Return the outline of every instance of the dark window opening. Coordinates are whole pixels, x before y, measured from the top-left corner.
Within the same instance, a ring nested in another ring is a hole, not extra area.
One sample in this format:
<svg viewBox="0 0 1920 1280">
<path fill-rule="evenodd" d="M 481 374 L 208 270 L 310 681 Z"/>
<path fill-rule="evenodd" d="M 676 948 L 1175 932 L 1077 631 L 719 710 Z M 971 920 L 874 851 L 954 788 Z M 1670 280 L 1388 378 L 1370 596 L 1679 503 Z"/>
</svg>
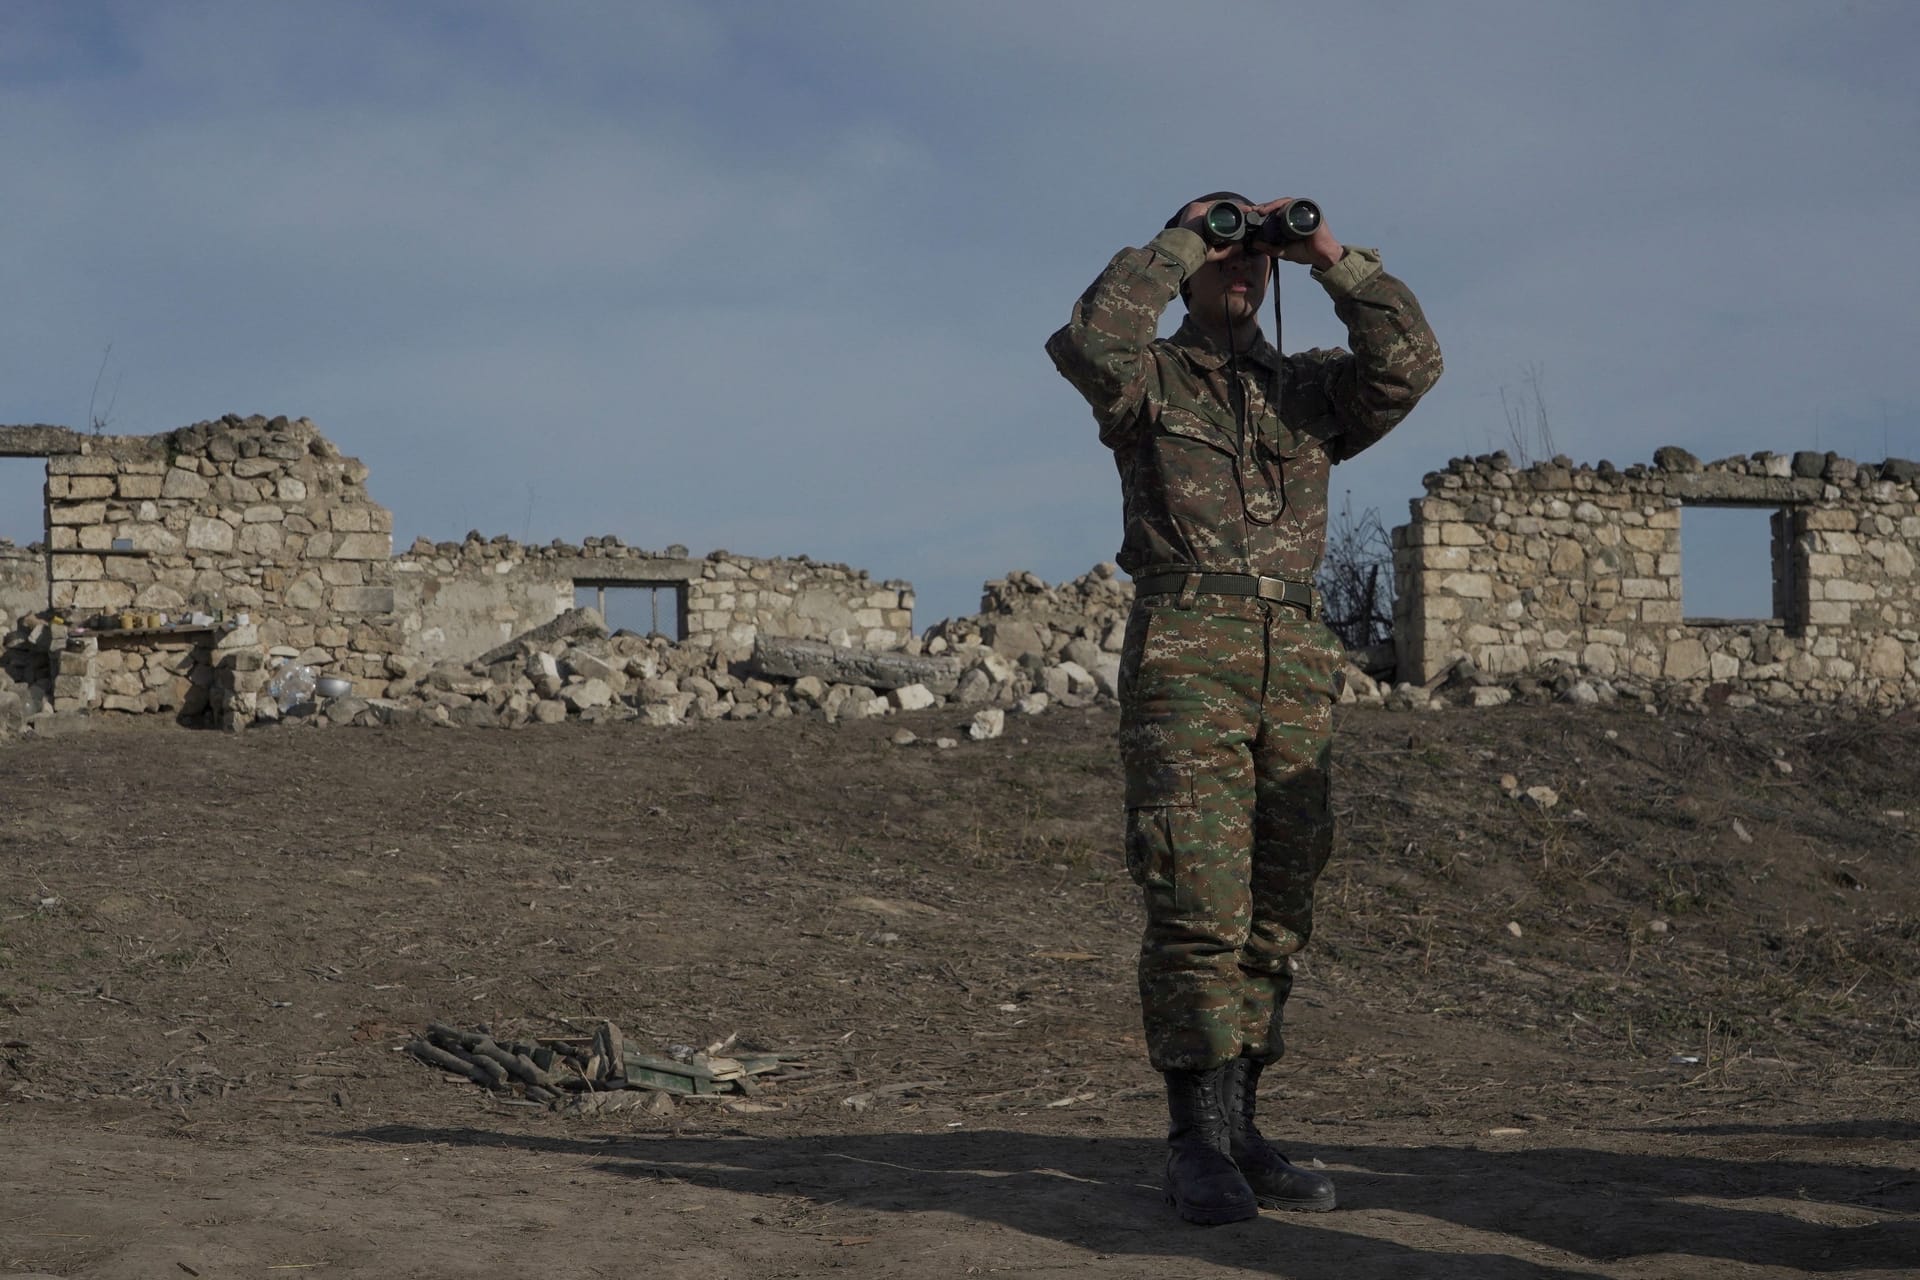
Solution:
<svg viewBox="0 0 1920 1280">
<path fill-rule="evenodd" d="M 610 631 L 624 630 L 643 635 L 660 635 L 679 643 L 687 637 L 686 588 L 684 583 L 647 583 L 575 580 L 575 607 L 592 607 L 600 613 Z"/>
<path fill-rule="evenodd" d="M 1725 622 L 1786 622 L 1792 617 L 1791 566 L 1791 525 L 1789 512 L 1771 507 L 1686 505 L 1681 510 L 1681 570 L 1683 619 L 1690 624 Z"/>
</svg>

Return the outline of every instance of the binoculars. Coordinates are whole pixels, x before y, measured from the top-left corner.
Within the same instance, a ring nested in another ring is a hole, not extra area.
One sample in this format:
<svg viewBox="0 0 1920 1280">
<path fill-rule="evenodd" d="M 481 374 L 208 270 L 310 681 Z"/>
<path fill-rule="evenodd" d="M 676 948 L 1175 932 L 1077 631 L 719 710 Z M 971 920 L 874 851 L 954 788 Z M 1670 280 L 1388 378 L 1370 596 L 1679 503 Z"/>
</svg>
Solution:
<svg viewBox="0 0 1920 1280">
<path fill-rule="evenodd" d="M 1322 219 L 1318 206 L 1310 200 L 1296 198 L 1272 215 L 1264 215 L 1227 200 L 1215 201 L 1202 212 L 1201 233 L 1204 240 L 1213 248 L 1242 242 L 1249 248 L 1257 245 L 1279 247 L 1289 242 L 1308 238 L 1320 227 Z"/>
</svg>

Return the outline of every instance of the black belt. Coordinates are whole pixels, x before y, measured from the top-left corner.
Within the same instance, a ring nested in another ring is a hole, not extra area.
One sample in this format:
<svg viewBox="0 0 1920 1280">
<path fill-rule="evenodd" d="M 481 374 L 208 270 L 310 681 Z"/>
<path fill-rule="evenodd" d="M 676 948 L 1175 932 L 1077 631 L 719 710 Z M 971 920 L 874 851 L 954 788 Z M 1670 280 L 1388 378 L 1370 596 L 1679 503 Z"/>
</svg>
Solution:
<svg viewBox="0 0 1920 1280">
<path fill-rule="evenodd" d="M 1177 593 L 1183 595 L 1212 594 L 1258 598 L 1295 606 L 1309 612 L 1313 610 L 1314 592 L 1308 584 L 1280 578 L 1242 574 L 1186 573 L 1175 572 L 1154 574 L 1133 580 L 1136 596 Z"/>
</svg>

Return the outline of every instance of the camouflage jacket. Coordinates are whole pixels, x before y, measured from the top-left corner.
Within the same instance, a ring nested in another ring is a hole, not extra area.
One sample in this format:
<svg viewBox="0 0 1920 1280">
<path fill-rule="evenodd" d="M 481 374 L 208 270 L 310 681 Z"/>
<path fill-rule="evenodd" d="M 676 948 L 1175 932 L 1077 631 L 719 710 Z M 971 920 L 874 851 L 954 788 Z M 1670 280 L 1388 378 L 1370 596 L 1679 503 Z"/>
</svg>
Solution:
<svg viewBox="0 0 1920 1280">
<path fill-rule="evenodd" d="M 1283 358 L 1264 337 L 1237 360 L 1244 418 L 1237 414 L 1229 381 L 1229 353 L 1214 345 L 1189 320 L 1169 339 L 1155 340 L 1159 318 L 1186 278 L 1204 264 L 1204 242 L 1193 231 L 1177 228 L 1161 232 L 1147 247 L 1122 250 L 1080 298 L 1069 323 L 1049 337 L 1046 348 L 1059 370 L 1090 402 L 1102 441 L 1113 450 L 1123 489 L 1125 532 L 1118 563 L 1135 576 L 1169 570 L 1252 573 L 1310 582 L 1324 553 L 1330 467 L 1381 439 L 1437 380 L 1443 366 L 1437 343 L 1413 295 L 1401 281 L 1382 270 L 1376 250 L 1349 247 L 1339 264 L 1312 273 L 1332 298 L 1354 350 L 1314 350 Z"/>
</svg>

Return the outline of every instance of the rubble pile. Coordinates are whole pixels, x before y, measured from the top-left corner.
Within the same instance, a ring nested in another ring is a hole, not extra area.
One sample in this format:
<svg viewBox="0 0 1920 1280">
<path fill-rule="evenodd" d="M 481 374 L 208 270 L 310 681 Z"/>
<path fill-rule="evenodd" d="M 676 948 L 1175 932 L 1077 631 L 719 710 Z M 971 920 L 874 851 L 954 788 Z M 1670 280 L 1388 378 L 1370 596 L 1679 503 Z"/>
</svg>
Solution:
<svg viewBox="0 0 1920 1280">
<path fill-rule="evenodd" d="M 911 646 L 882 651 L 820 641 L 759 635 L 749 649 L 677 645 L 663 637 L 609 632 L 594 609 L 574 609 L 469 663 L 424 663 L 398 655 L 387 659 L 384 682 L 327 698 L 316 691 L 319 666 L 304 678 L 296 674 L 323 655 L 276 648 L 261 671 L 239 677 L 235 696 L 253 696 L 257 721 L 342 725 L 422 723 L 511 728 L 533 723 L 636 720 L 656 725 L 816 714 L 835 722 L 950 706 L 966 712 L 966 731 L 977 740 L 1003 733 L 1007 714 L 1038 714 L 1054 706 L 1083 707 L 1117 698 L 1119 655 L 1132 590 L 1113 565 L 1101 565 L 1080 578 L 1053 588 L 1026 571 L 987 584 L 981 615 L 939 623 Z"/>
<path fill-rule="evenodd" d="M 1573 664 L 1552 660 L 1527 673 L 1498 675 L 1478 669 L 1471 659 L 1461 656 L 1424 684 L 1377 679 L 1349 662 L 1336 676 L 1337 700 L 1344 705 L 1364 705 L 1402 711 L 1439 711 L 1455 708 L 1486 708 L 1507 705 L 1537 705 L 1554 702 L 1593 706 L 1638 705 L 1651 712 L 1666 706 L 1702 707 L 1711 704 L 1742 708 L 1759 705 L 1751 695 L 1594 676 Z"/>
</svg>

